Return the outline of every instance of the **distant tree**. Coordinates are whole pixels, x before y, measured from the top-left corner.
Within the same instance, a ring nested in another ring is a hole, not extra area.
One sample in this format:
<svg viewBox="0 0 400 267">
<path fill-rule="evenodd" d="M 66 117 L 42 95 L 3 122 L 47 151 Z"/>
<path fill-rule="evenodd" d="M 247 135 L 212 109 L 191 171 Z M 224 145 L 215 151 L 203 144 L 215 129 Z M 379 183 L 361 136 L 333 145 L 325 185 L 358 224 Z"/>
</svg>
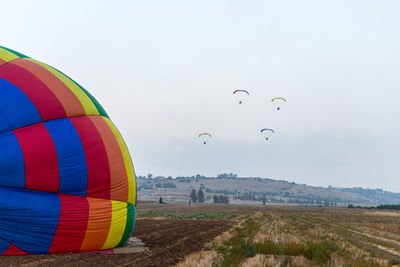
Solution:
<svg viewBox="0 0 400 267">
<path fill-rule="evenodd" d="M 217 175 L 217 179 L 235 179 L 239 176 L 237 174 L 229 173 L 231 174 L 224 173 L 223 174 L 219 174 Z"/>
<path fill-rule="evenodd" d="M 192 189 L 192 191 L 190 195 L 190 197 L 193 203 L 196 203 L 197 201 L 197 195 L 195 189 Z"/>
<path fill-rule="evenodd" d="M 177 186 L 172 182 L 165 182 L 167 183 L 163 183 L 162 186 L 164 188 L 176 188 Z"/>
<path fill-rule="evenodd" d="M 153 185 L 151 184 L 152 185 L 142 184 L 141 187 L 145 189 L 153 189 Z"/>
<path fill-rule="evenodd" d="M 147 179 L 151 179 L 153 175 L 150 173 L 147 175 Z"/>
<path fill-rule="evenodd" d="M 262 199 L 263 206 L 264 205 L 266 205 L 266 198 L 265 194 L 263 194 Z"/>
<path fill-rule="evenodd" d="M 229 204 L 229 198 L 228 196 L 220 195 L 213 195 L 213 200 L 214 204 Z"/>
<path fill-rule="evenodd" d="M 379 209 L 385 209 L 396 210 L 400 210 L 400 205 L 388 204 L 384 205 L 380 205 L 376 208 Z"/>
<path fill-rule="evenodd" d="M 353 204 L 349 204 L 347 208 L 354 208 L 354 205 Z"/>
<path fill-rule="evenodd" d="M 229 204 L 229 196 L 225 196 L 221 195 L 220 198 L 221 196 L 221 202 L 224 204 Z"/>
<path fill-rule="evenodd" d="M 163 200 L 161 196 L 159 199 L 159 204 L 163 204 Z"/>
<path fill-rule="evenodd" d="M 204 194 L 202 190 L 200 189 L 199 188 L 197 195 L 197 199 L 198 203 L 204 203 Z"/>
</svg>

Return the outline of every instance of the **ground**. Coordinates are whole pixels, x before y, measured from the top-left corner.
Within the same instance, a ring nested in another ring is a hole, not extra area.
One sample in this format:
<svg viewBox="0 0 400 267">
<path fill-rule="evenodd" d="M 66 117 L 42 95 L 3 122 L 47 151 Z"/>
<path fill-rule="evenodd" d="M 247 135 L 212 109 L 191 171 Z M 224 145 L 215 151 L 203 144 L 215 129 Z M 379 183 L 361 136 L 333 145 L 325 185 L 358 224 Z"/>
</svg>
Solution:
<svg viewBox="0 0 400 267">
<path fill-rule="evenodd" d="M 52 255 L 7 256 L 0 257 L 0 266 L 173 266 L 177 264 L 181 266 L 192 266 L 201 262 L 201 266 L 313 266 L 336 266 L 340 265 L 353 266 L 388 266 L 400 264 L 400 213 L 362 210 L 357 209 L 286 206 L 277 207 L 228 205 L 196 204 L 189 208 L 183 204 L 175 204 L 139 203 L 137 221 L 134 236 L 142 240 L 151 251 L 146 253 L 117 254 L 113 255 L 72 253 Z"/>
<path fill-rule="evenodd" d="M 184 257 L 203 248 L 204 244 L 208 242 L 233 226 L 233 221 L 228 219 L 220 219 L 216 220 L 208 219 L 203 220 L 183 219 L 143 218 L 138 217 L 135 228 L 134 236 L 142 240 L 152 253 L 140 253 L 108 255 L 98 254 L 84 254 L 76 253 L 44 255 L 4 256 L 0 258 L 0 266 L 101 266 L 167 266 L 176 264 L 184 259 Z M 186 210 L 185 206 L 179 205 L 162 205 L 160 206 L 156 205 L 144 205 L 143 208 L 138 207 L 139 213 L 142 211 L 166 211 L 171 210 L 183 214 L 187 211 L 189 215 L 191 210 Z"/>
</svg>

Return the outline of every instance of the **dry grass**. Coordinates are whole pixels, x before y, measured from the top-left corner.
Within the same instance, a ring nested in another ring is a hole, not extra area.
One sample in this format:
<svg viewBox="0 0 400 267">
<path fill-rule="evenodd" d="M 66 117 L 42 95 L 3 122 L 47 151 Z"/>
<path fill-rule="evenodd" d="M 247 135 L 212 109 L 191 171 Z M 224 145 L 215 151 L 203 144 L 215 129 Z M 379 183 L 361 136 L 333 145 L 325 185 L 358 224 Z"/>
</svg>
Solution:
<svg viewBox="0 0 400 267">
<path fill-rule="evenodd" d="M 381 213 L 375 217 L 359 212 L 352 213 L 345 209 L 339 210 L 324 210 L 320 212 L 313 209 L 299 211 L 273 209 L 263 213 L 259 211 L 250 217 L 252 221 L 251 227 L 258 229 L 254 236 L 243 236 L 243 241 L 237 242 L 225 243 L 225 248 L 219 251 L 225 260 L 213 263 L 217 266 L 239 265 L 244 266 L 308 266 L 313 265 L 318 266 L 322 265 L 331 266 L 390 266 L 400 263 L 400 258 L 399 225 L 398 220 L 392 220 L 393 216 L 386 217 Z M 241 228 L 245 228 L 251 225 L 242 223 Z M 238 262 L 238 254 L 242 255 L 242 260 Z M 392 231 L 397 228 L 397 232 Z"/>
<path fill-rule="evenodd" d="M 180 266 L 394 266 L 400 264 L 400 223 L 397 212 L 379 211 L 375 212 L 350 209 L 305 207 L 240 207 L 227 205 L 226 209 L 230 212 L 252 211 L 250 215 L 241 215 L 235 218 L 241 220 L 231 230 L 224 233 L 216 238 L 206 246 L 204 251 L 188 256 Z"/>
<path fill-rule="evenodd" d="M 176 267 L 211 267 L 216 260 L 217 256 L 218 258 L 218 254 L 216 251 L 210 250 L 206 250 L 208 251 L 201 251 L 197 253 L 192 254 L 186 257 L 184 261 L 176 265 Z"/>
<path fill-rule="evenodd" d="M 388 217 L 386 216 L 393 217 L 400 217 L 400 212 L 392 211 L 369 211 L 364 213 L 365 215 L 374 216 L 381 216 Z"/>
<path fill-rule="evenodd" d="M 241 263 L 240 267 L 263 267 L 267 266 L 278 267 L 290 265 L 290 266 L 294 266 L 303 267 L 310 266 L 311 263 L 306 259 L 302 256 L 288 256 L 272 255 L 268 255 L 258 254 L 254 256 L 254 257 L 246 259 L 245 261 Z"/>
<path fill-rule="evenodd" d="M 285 222 L 281 220 L 275 215 L 271 215 L 264 219 L 261 226 L 260 231 L 256 235 L 253 240 L 255 243 L 259 243 L 267 241 L 271 241 L 275 243 L 300 243 L 302 239 L 301 240 L 301 236 L 295 234 L 291 231 L 291 227 Z"/>
</svg>

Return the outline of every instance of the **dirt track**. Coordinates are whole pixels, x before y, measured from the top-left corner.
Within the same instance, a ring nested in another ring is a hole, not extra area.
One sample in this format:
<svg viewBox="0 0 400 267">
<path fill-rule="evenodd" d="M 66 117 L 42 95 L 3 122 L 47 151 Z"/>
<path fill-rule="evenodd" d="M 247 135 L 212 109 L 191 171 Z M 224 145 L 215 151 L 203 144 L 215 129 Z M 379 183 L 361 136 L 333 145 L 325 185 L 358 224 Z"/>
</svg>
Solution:
<svg viewBox="0 0 400 267">
<path fill-rule="evenodd" d="M 231 227 L 233 222 L 226 220 L 166 220 L 142 219 L 137 221 L 135 229 L 134 236 L 142 240 L 152 253 L 117 254 L 113 255 L 93 254 L 63 254 L 41 255 L 11 256 L 0 257 L 0 266 L 103 266 L 166 266 L 173 265 L 181 261 L 186 255 L 199 250 L 209 241 Z"/>
</svg>

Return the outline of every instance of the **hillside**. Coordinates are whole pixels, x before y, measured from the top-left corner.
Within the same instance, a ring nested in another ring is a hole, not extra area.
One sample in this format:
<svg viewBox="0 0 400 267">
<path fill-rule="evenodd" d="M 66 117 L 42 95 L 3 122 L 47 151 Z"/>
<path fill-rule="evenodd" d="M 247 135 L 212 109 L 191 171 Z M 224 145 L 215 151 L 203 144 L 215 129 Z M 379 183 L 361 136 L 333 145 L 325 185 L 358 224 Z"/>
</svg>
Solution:
<svg viewBox="0 0 400 267">
<path fill-rule="evenodd" d="M 342 188 L 330 187 L 326 188 L 309 186 L 286 181 L 255 177 L 238 177 L 235 175 L 222 174 L 215 177 L 205 177 L 200 175 L 189 177 L 178 177 L 174 178 L 170 177 L 151 177 L 137 176 L 138 196 L 138 200 L 146 200 L 153 199 L 158 200 L 160 196 L 166 201 L 188 201 L 190 193 L 194 188 L 197 191 L 201 188 L 205 195 L 206 202 L 212 202 L 213 195 L 224 195 L 228 196 L 231 203 L 261 204 L 263 200 L 270 204 L 316 205 L 335 206 L 342 206 L 351 203 L 361 205 L 400 204 L 400 193 L 395 193 L 378 189 L 348 188 Z"/>
</svg>

